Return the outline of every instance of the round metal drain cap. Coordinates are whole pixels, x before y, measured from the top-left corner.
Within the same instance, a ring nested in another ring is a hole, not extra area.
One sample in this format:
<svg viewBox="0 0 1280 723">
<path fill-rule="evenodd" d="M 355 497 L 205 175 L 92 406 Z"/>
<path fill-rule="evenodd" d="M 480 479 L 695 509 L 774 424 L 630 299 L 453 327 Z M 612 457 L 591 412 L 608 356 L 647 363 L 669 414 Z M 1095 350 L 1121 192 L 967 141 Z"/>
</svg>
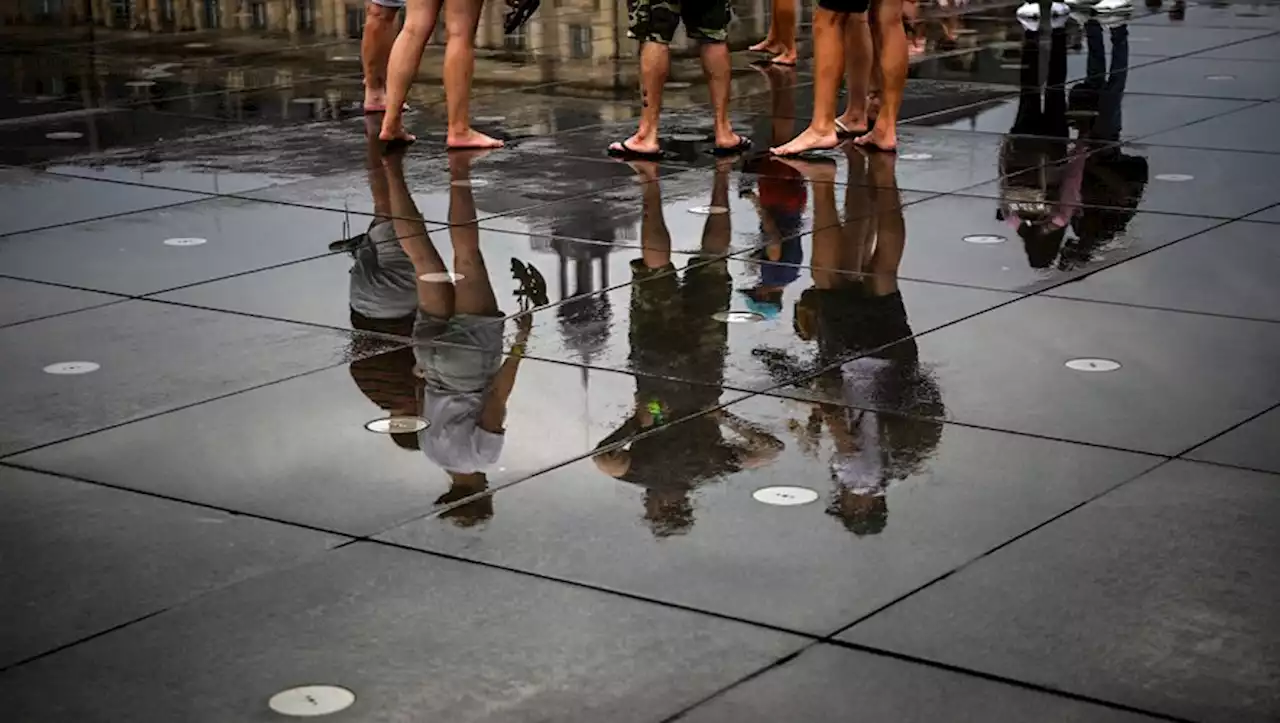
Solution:
<svg viewBox="0 0 1280 723">
<path fill-rule="evenodd" d="M 773 486 L 758 489 L 751 495 L 756 501 L 766 504 L 778 506 L 797 506 L 812 503 L 820 497 L 817 492 L 809 488 L 790 486 Z"/>
<path fill-rule="evenodd" d="M 692 207 L 688 209 L 688 212 L 699 215 L 712 215 L 728 213 L 730 209 L 724 206 L 712 206 L 702 206 Z"/>
<path fill-rule="evenodd" d="M 489 180 L 477 178 L 475 179 L 458 179 L 451 181 L 451 186 L 460 187 L 470 187 L 474 188 L 485 187 L 489 185 Z"/>
<path fill-rule="evenodd" d="M 206 243 L 207 239 L 196 237 L 178 237 L 174 238 L 165 239 L 163 243 L 168 246 L 181 247 L 188 247 L 202 245 Z"/>
<path fill-rule="evenodd" d="M 429 272 L 421 275 L 417 278 L 426 283 L 451 283 L 465 279 L 465 275 L 452 272 L 445 271 L 443 272 Z"/>
<path fill-rule="evenodd" d="M 94 362 L 88 361 L 69 361 L 51 364 L 43 368 L 43 372 L 54 375 L 77 375 L 90 373 L 100 369 L 100 365 Z"/>
<path fill-rule="evenodd" d="M 343 55 L 337 55 L 329 58 L 330 62 L 349 62 L 358 61 L 360 58 L 357 56 Z"/>
<path fill-rule="evenodd" d="M 477 116 L 473 118 L 473 122 L 480 123 L 501 123 L 507 120 L 507 117 L 502 115 L 489 115 L 487 116 Z"/>
<path fill-rule="evenodd" d="M 734 310 L 736 311 L 723 311 L 713 314 L 712 318 L 717 321 L 725 323 L 753 323 L 763 321 L 765 317 L 757 312 Z"/>
<path fill-rule="evenodd" d="M 302 97 L 293 99 L 292 102 L 296 104 L 313 104 L 322 103 L 324 99 L 317 97 Z"/>
<path fill-rule="evenodd" d="M 128 87 L 139 88 L 156 86 L 156 82 L 152 80 L 135 80 L 124 83 Z"/>
<path fill-rule="evenodd" d="M 1235 80 L 1236 76 L 1229 74 L 1214 74 L 1210 75 L 1206 75 L 1204 79 L 1211 81 L 1226 81 Z"/>
<path fill-rule="evenodd" d="M 1117 370 L 1121 368 L 1121 364 L 1113 360 L 1098 358 L 1081 358 L 1069 360 L 1064 365 L 1069 369 L 1082 372 L 1108 372 Z"/>
<path fill-rule="evenodd" d="M 190 49 L 199 49 L 211 47 L 209 43 L 203 42 L 191 42 L 185 44 L 184 47 Z"/>
<path fill-rule="evenodd" d="M 343 710 L 351 706 L 356 700 L 355 694 L 347 689 L 335 686 L 321 685 L 308 685 L 284 690 L 271 697 L 268 702 L 270 709 L 283 715 L 299 717 L 315 717 L 329 715 Z"/>
<path fill-rule="evenodd" d="M 680 133 L 670 136 L 670 141 L 685 143 L 694 143 L 706 141 L 710 138 L 710 134 L 683 133 Z"/>
<path fill-rule="evenodd" d="M 429 424 L 426 420 L 416 416 L 394 416 L 372 420 L 364 426 L 368 431 L 380 434 L 390 434 L 415 433 L 427 428 Z"/>
<path fill-rule="evenodd" d="M 74 131 L 56 131 L 45 134 L 45 137 L 50 140 L 75 140 L 83 137 L 83 133 Z"/>
<path fill-rule="evenodd" d="M 1169 173 L 1158 174 L 1154 177 L 1158 180 L 1168 182 L 1184 182 L 1193 180 L 1194 176 L 1189 174 Z"/>
<path fill-rule="evenodd" d="M 923 161 L 932 159 L 934 157 L 932 154 L 924 152 L 917 152 L 913 153 L 898 154 L 899 160 L 910 161 Z"/>
<path fill-rule="evenodd" d="M 1003 243 L 1007 240 L 1005 237 L 992 234 L 976 234 L 963 236 L 963 240 L 968 243 L 982 245 L 987 245 Z"/>
<path fill-rule="evenodd" d="M 665 83 L 665 87 L 669 89 L 684 89 L 692 87 L 691 83 L 683 81 L 670 81 Z"/>
</svg>

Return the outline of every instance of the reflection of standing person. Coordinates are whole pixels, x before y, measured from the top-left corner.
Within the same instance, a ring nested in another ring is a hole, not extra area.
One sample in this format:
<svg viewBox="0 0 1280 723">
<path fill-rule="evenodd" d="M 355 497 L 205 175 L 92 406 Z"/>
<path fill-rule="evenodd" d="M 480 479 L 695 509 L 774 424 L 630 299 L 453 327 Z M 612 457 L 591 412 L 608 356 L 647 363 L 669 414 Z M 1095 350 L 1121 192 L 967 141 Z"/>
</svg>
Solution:
<svg viewBox="0 0 1280 723">
<path fill-rule="evenodd" d="M 1095 251 L 1107 245 L 1123 232 L 1134 215 L 1148 179 L 1148 165 L 1145 158 L 1125 153 L 1119 144 L 1122 130 L 1122 104 L 1128 70 L 1128 27 L 1122 23 L 1110 27 L 1111 57 L 1108 69 L 1102 25 L 1094 18 L 1085 23 L 1087 50 L 1087 78 L 1072 88 L 1069 97 L 1070 107 L 1078 121 L 1079 136 L 1095 148 L 1084 161 L 1081 197 L 1082 211 L 1072 219 L 1071 226 L 1078 239 L 1064 248 L 1058 263 L 1061 269 L 1077 267 L 1092 260 Z"/>
<path fill-rule="evenodd" d="M 1034 268 L 1046 268 L 1056 256 L 1064 241 L 1066 230 L 1073 217 L 1080 212 L 1080 194 L 1087 149 L 1081 144 L 1070 147 L 1066 89 L 1067 59 L 1067 38 L 1065 26 L 1051 30 L 1047 85 L 1041 86 L 1039 74 L 1040 32 L 1026 29 L 1022 48 L 1019 103 L 1014 123 L 1002 144 L 1000 161 L 1002 201 L 998 216 L 1011 226 L 1023 241 L 1029 264 Z"/>
<path fill-rule="evenodd" d="M 464 153 L 450 154 L 449 236 L 453 246 L 454 270 L 450 274 L 435 248 L 404 180 L 401 152 L 386 157 L 391 212 L 396 234 L 412 262 L 416 274 L 417 314 L 412 331 L 414 356 L 424 381 L 423 416 L 429 425 L 418 434 L 422 451 L 449 474 L 452 488 L 436 502 L 448 503 L 487 489 L 486 472 L 496 465 L 503 448 L 507 402 L 513 388 L 530 327 L 529 316 L 522 316 L 516 342 L 507 358 L 503 360 L 503 314 L 499 310 L 481 252 L 474 200 L 468 179 L 472 156 Z M 474 504 L 453 511 L 459 521 L 473 523 L 492 514 L 488 496 Z"/>
<path fill-rule="evenodd" d="M 664 220 L 657 170 L 651 163 L 636 162 L 631 165 L 649 181 L 643 184 L 642 255 L 632 263 L 630 339 L 630 364 L 636 379 L 635 412 L 620 428 L 600 442 L 598 448 L 610 446 L 667 422 L 684 419 L 675 433 L 646 436 L 623 448 L 599 453 L 594 462 L 605 474 L 645 487 L 645 518 L 657 536 L 683 533 L 694 521 L 689 493 L 702 482 L 737 470 L 764 465 L 775 458 L 782 444 L 761 429 L 725 411 L 699 414 L 719 403 L 727 348 L 727 326 L 712 316 L 728 309 L 732 283 L 725 259 L 732 231 L 728 214 L 709 214 L 703 229 L 702 254 L 679 273 L 671 260 L 671 239 Z M 711 200 L 713 206 L 728 207 L 728 162 L 721 160 L 716 169 Z M 746 444 L 724 439 L 722 425 L 741 436 Z"/>
<path fill-rule="evenodd" d="M 918 351 L 898 287 L 898 271 L 907 238 L 892 155 L 870 154 L 866 179 L 856 177 L 862 154 L 850 153 L 850 177 L 845 194 L 845 223 L 840 222 L 835 202 L 833 165 L 796 162 L 814 185 L 813 287 L 805 291 L 796 305 L 796 335 L 817 342 L 818 358 L 809 368 L 821 372 L 813 379 L 820 396 L 842 401 L 815 404 L 807 424 L 792 423 L 804 446 L 813 450 L 824 425 L 834 442 L 830 470 L 835 487 L 828 510 L 857 535 L 879 533 L 888 520 L 885 492 L 891 482 L 913 475 L 939 442 L 942 424 L 929 420 L 943 415 L 937 384 L 920 369 Z M 792 378 L 807 371 L 777 352 L 759 350 L 774 374 Z"/>
<path fill-rule="evenodd" d="M 390 203 L 375 121 L 367 134 L 367 165 L 374 204 L 374 217 L 368 231 L 339 245 L 351 254 L 353 261 L 349 274 L 348 294 L 351 328 L 406 338 L 411 336 L 417 309 L 416 275 L 413 263 L 398 240 L 391 219 Z M 403 348 L 395 351 L 373 355 L 362 354 L 358 348 L 349 369 L 352 379 L 366 396 L 391 416 L 419 416 L 422 381 L 414 372 L 415 362 L 412 350 Z M 419 449 L 417 434 L 412 433 L 391 433 L 395 444 L 407 449 Z"/>
</svg>

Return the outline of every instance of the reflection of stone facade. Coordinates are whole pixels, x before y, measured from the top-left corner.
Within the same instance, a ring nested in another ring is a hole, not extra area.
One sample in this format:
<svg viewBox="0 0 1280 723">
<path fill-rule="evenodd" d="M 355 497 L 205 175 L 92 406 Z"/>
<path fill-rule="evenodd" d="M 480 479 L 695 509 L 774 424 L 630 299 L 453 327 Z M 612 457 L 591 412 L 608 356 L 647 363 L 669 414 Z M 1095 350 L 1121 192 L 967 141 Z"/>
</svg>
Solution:
<svg viewBox="0 0 1280 723">
<path fill-rule="evenodd" d="M 305 33 L 331 37 L 358 37 L 364 22 L 363 0 L 86 0 L 9 0 L 2 4 L 4 24 L 57 23 L 67 25 L 92 24 L 99 27 L 158 33 L 207 30 L 258 31 L 269 33 Z M 526 26 L 512 36 L 504 36 L 502 26 L 506 5 L 500 0 L 487 1 L 476 38 L 478 47 L 512 51 L 573 61 L 584 61 L 634 56 L 636 44 L 626 37 L 627 16 L 625 2 L 600 0 L 547 0 Z M 755 29 L 762 33 L 766 9 L 764 0 L 745 0 L 741 15 L 762 26 Z M 676 40 L 678 48 L 690 45 L 682 35 Z"/>
</svg>

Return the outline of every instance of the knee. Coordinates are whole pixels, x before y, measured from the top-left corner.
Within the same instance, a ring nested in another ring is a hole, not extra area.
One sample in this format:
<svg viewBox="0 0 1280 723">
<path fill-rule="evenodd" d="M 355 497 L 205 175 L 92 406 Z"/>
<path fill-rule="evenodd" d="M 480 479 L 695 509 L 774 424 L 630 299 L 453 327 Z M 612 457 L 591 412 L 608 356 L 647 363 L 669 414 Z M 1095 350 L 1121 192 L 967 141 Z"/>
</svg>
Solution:
<svg viewBox="0 0 1280 723">
<path fill-rule="evenodd" d="M 366 25 L 372 26 L 387 25 L 393 24 L 399 8 L 388 7 L 369 2 L 366 6 Z"/>
</svg>

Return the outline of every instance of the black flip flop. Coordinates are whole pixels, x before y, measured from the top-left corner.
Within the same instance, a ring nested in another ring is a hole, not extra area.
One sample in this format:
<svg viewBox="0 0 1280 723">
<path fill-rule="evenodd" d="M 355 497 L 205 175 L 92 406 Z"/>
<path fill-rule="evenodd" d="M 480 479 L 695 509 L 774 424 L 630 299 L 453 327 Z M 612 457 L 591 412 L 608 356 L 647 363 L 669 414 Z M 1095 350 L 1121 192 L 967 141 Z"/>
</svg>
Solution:
<svg viewBox="0 0 1280 723">
<path fill-rule="evenodd" d="M 519 0 L 509 4 L 510 10 L 504 15 L 504 34 L 509 35 L 527 22 L 540 6 L 540 0 Z"/>
<path fill-rule="evenodd" d="M 625 140 L 616 142 L 617 148 L 614 147 L 615 144 L 610 144 L 607 149 L 607 154 L 612 157 L 624 160 L 638 160 L 657 161 L 662 159 L 663 155 L 661 151 L 654 151 L 650 152 L 635 150 L 628 146 Z"/>
<path fill-rule="evenodd" d="M 401 138 L 396 138 L 387 141 L 383 141 L 383 155 L 389 155 L 403 151 L 416 142 L 416 139 L 412 140 Z"/>
<path fill-rule="evenodd" d="M 708 151 L 713 155 L 719 157 L 724 157 L 738 155 L 750 150 L 752 146 L 752 142 L 750 138 L 744 135 L 738 134 L 739 142 L 731 147 L 722 147 L 716 146 Z"/>
</svg>

